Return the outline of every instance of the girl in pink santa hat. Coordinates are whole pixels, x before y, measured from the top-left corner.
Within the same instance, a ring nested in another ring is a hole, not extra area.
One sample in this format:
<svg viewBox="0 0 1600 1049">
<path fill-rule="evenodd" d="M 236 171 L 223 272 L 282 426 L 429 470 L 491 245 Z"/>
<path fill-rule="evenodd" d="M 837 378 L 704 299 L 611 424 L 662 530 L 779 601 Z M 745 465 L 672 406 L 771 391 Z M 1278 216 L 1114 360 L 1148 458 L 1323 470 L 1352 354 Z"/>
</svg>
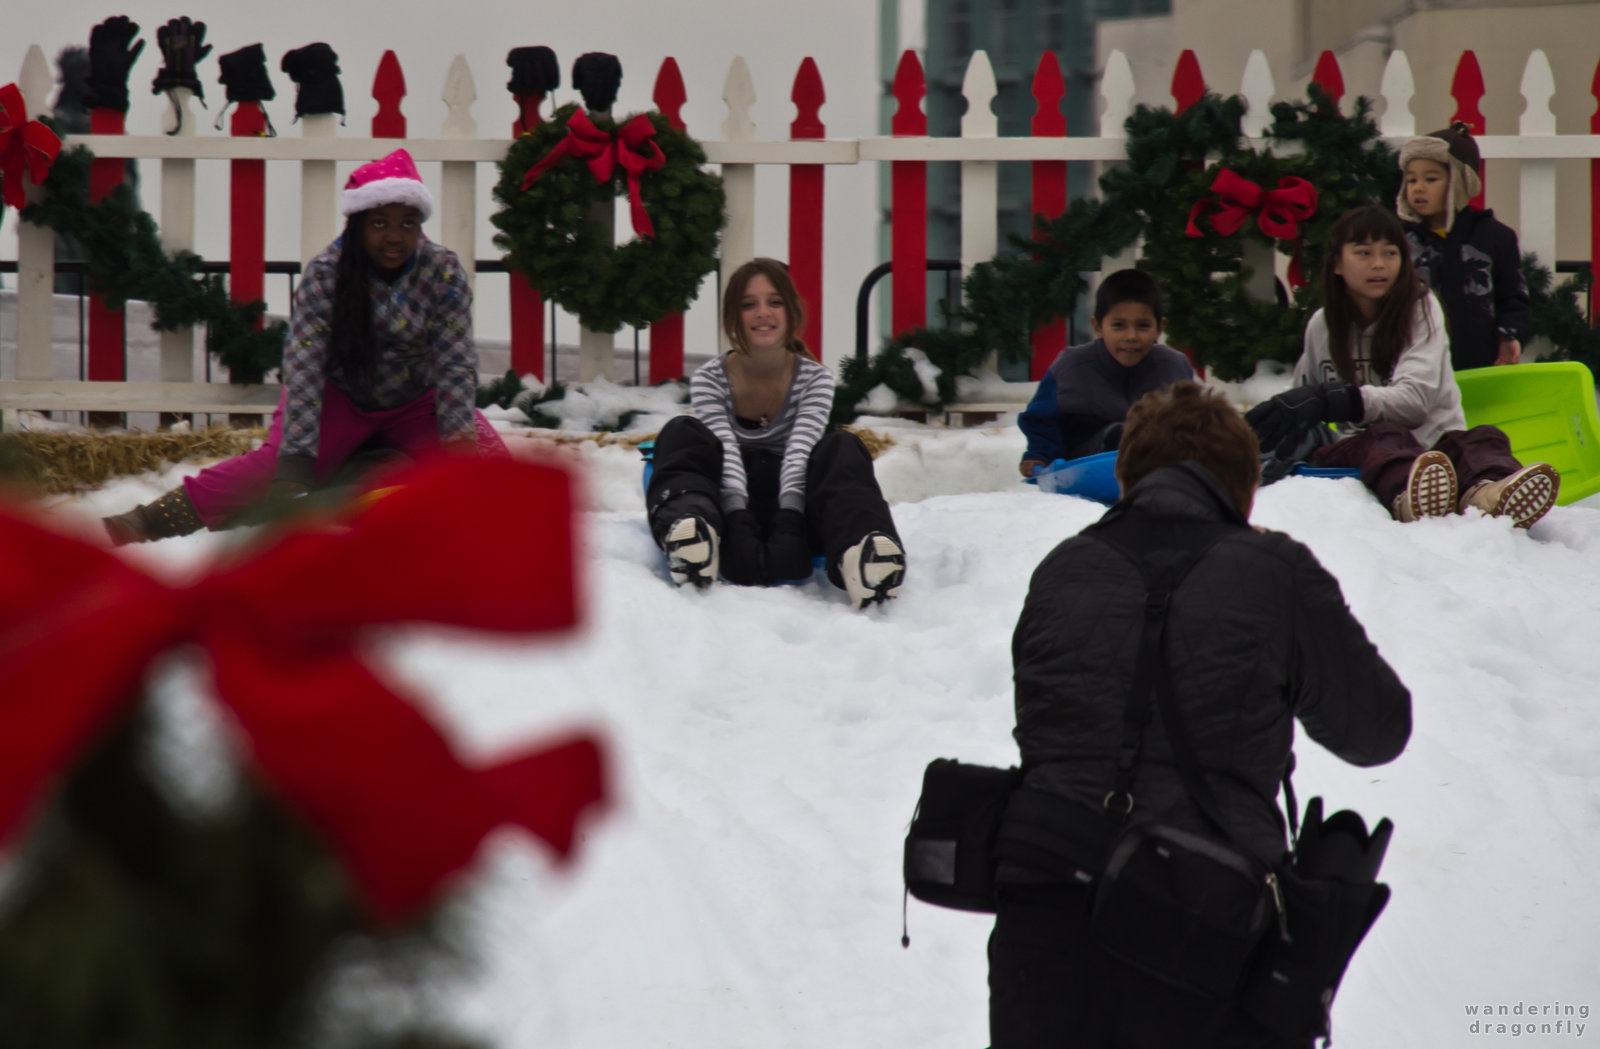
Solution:
<svg viewBox="0 0 1600 1049">
<path fill-rule="evenodd" d="M 434 203 L 409 154 L 403 149 L 356 169 L 342 191 L 341 210 L 347 220 L 343 234 L 310 262 L 295 292 L 294 311 L 282 371 L 283 393 L 264 444 L 256 450 L 209 467 L 160 498 L 103 521 L 115 545 L 188 534 L 204 527 L 219 529 L 241 521 L 241 513 L 264 499 L 269 507 L 307 493 L 314 488 L 348 483 L 384 460 L 422 457 L 445 449 L 507 456 L 503 442 L 473 405 L 479 376 L 471 323 L 471 289 L 457 255 L 421 234 Z"/>
</svg>

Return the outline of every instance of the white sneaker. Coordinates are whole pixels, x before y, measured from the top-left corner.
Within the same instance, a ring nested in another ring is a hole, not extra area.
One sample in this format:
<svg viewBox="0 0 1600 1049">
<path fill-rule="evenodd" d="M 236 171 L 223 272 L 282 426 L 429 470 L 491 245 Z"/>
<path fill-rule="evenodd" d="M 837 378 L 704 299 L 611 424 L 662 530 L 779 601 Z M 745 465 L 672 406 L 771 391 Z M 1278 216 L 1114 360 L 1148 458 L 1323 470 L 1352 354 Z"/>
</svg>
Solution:
<svg viewBox="0 0 1600 1049">
<path fill-rule="evenodd" d="M 905 571 L 905 557 L 902 549 L 893 538 L 880 532 L 872 532 L 842 555 L 839 567 L 852 607 L 861 609 L 896 596 L 903 583 Z"/>
<path fill-rule="evenodd" d="M 1426 516 L 1442 516 L 1457 513 L 1458 480 L 1453 465 L 1443 453 L 1436 451 L 1427 451 L 1418 456 L 1412 464 L 1406 488 L 1395 498 L 1392 512 L 1397 521 L 1410 522 Z"/>
<path fill-rule="evenodd" d="M 689 515 L 679 519 L 668 529 L 663 546 L 668 558 L 669 575 L 674 585 L 681 586 L 689 582 L 700 588 L 708 587 L 716 581 L 718 569 L 719 538 L 715 529 L 699 516 Z"/>
</svg>

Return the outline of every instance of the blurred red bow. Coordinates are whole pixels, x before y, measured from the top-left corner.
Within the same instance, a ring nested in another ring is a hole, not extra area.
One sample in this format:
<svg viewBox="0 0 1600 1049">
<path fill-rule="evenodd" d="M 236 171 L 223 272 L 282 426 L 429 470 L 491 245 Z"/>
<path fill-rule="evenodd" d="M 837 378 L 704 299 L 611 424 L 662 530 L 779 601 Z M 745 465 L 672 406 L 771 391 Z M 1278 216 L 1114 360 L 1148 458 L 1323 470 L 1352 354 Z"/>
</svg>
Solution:
<svg viewBox="0 0 1600 1049">
<path fill-rule="evenodd" d="M 25 99 L 16 83 L 0 87 L 0 190 L 7 205 L 20 211 L 27 203 L 22 179 L 25 171 L 34 184 L 42 184 L 61 149 L 60 138 L 39 120 L 27 120 Z"/>
<path fill-rule="evenodd" d="M 525 174 L 521 189 L 526 190 L 550 168 L 569 154 L 586 161 L 597 182 L 608 182 L 618 164 L 627 172 L 632 224 L 636 235 L 653 237 L 653 224 L 643 204 L 641 193 L 641 179 L 644 172 L 660 169 L 665 163 L 664 154 L 654 139 L 655 128 L 646 114 L 639 114 L 620 128 L 614 137 L 596 126 L 582 110 L 573 113 L 567 124 L 567 136 Z M 644 155 L 637 151 L 641 148 L 648 150 Z"/>
<path fill-rule="evenodd" d="M 432 623 L 514 634 L 561 630 L 577 622 L 572 496 L 568 475 L 554 467 L 480 459 L 440 461 L 395 477 L 397 488 L 339 526 L 298 531 L 185 587 L 169 587 L 108 552 L 43 528 L 15 510 L 0 508 L 0 841 L 16 830 L 37 792 L 72 760 L 101 726 L 138 697 L 144 671 L 159 654 L 184 641 L 200 644 L 211 664 L 216 694 L 248 736 L 256 765 L 340 854 L 380 918 L 399 919 L 427 902 L 443 881 L 470 861 L 484 835 L 501 824 L 524 826 L 566 858 L 581 814 L 607 797 L 600 741 L 581 733 L 484 768 L 464 765 L 428 718 L 360 659 L 358 644 L 369 629 L 386 624 Z"/>
</svg>

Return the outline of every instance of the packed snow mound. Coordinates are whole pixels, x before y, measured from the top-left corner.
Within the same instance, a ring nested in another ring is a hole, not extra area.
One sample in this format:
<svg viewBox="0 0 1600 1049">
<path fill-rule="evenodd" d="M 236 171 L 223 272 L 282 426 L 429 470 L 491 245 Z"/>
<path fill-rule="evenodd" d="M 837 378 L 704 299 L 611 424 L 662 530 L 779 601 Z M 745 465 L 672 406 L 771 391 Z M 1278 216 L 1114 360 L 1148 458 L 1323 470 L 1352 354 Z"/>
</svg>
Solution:
<svg viewBox="0 0 1600 1049">
<path fill-rule="evenodd" d="M 907 585 L 898 601 L 860 615 L 820 575 L 802 586 L 673 590 L 645 527 L 637 452 L 588 442 L 566 451 L 594 507 L 582 521 L 588 624 L 576 637 L 513 645 L 418 629 L 388 634 L 378 654 L 390 673 L 424 696 L 467 754 L 483 757 L 564 726 L 598 726 L 614 742 L 621 805 L 590 829 L 571 874 L 554 871 L 535 845 L 511 835 L 497 841 L 463 899 L 482 967 L 448 1009 L 503 1048 L 642 1045 L 713 1047 L 910 1046 L 957 1049 L 986 1045 L 986 918 L 910 903 L 911 949 L 900 948 L 900 849 L 927 761 L 940 756 L 1013 764 L 1009 639 L 1033 569 L 1053 546 L 1099 517 L 1102 506 L 1018 484 L 1016 431 L 903 431 L 877 464 L 908 553 Z M 1292 478 L 1260 492 L 1252 521 L 1304 541 L 1339 580 L 1347 601 L 1413 693 L 1415 735 L 1398 761 L 1368 770 L 1344 765 L 1301 738 L 1297 790 L 1397 824 L 1384 875 L 1396 895 L 1355 960 L 1333 1010 L 1338 1043 L 1376 1049 L 1475 1043 L 1468 1006 L 1546 1007 L 1600 1005 L 1600 904 L 1591 888 L 1600 862 L 1600 727 L 1594 633 L 1600 592 L 1600 508 L 1559 507 L 1527 533 L 1476 513 L 1400 525 L 1355 481 Z M 176 576 L 242 538 L 237 533 L 195 536 L 127 550 L 150 568 Z M 122 510 L 172 482 L 174 473 L 120 484 L 54 510 L 90 533 L 93 515 Z M 159 682 L 168 710 L 193 709 L 204 680 L 179 661 Z M 1570 1045 L 1566 1034 L 1507 1033 L 1482 1044 Z"/>
</svg>

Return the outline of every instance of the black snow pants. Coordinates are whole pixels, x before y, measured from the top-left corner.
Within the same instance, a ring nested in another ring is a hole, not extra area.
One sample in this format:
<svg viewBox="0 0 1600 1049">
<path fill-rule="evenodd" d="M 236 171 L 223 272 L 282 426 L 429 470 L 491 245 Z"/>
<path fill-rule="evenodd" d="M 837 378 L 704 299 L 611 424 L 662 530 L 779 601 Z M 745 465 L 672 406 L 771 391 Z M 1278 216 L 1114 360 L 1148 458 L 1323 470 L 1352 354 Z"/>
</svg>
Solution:
<svg viewBox="0 0 1600 1049">
<path fill-rule="evenodd" d="M 822 554 L 830 581 L 843 588 L 837 565 L 844 552 L 875 530 L 899 540 L 889 509 L 876 480 L 869 451 L 853 433 L 836 431 L 825 434 L 814 447 L 807 463 L 805 512 L 809 542 L 813 555 Z M 645 495 L 651 535 L 659 547 L 672 523 L 692 512 L 722 532 L 721 482 L 724 450 L 721 441 L 701 420 L 685 415 L 670 420 L 655 440 L 652 476 Z M 765 538 L 777 511 L 781 454 L 764 450 L 741 448 L 748 486 L 748 507 Z"/>
</svg>

